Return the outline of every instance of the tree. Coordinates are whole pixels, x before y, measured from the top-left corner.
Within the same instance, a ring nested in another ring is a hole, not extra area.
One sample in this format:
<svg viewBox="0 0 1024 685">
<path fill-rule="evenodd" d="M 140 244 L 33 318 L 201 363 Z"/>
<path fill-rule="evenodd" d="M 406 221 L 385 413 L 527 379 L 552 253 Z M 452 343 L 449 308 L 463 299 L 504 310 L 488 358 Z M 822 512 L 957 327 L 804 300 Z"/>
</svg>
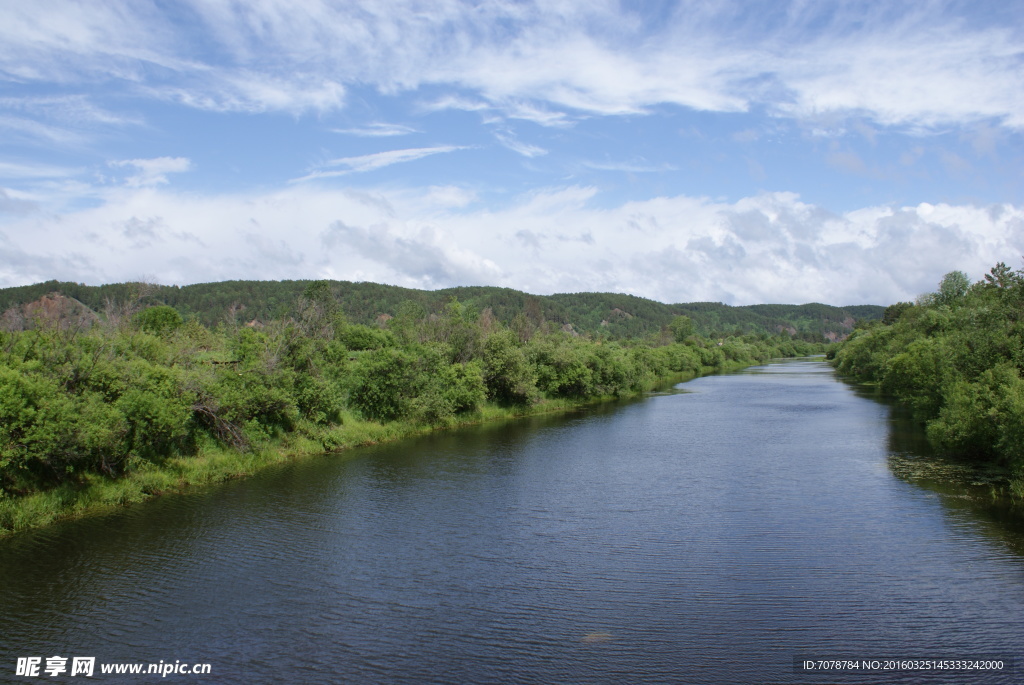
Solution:
<svg viewBox="0 0 1024 685">
<path fill-rule="evenodd" d="M 147 308 L 134 316 L 134 322 L 140 329 L 158 336 L 163 336 L 179 328 L 183 323 L 182 317 L 173 307 L 162 305 Z"/>
<path fill-rule="evenodd" d="M 990 287 L 1001 288 L 1007 288 L 1018 285 L 1022 282 L 1022 274 L 1013 272 L 1004 262 L 999 262 L 990 271 L 990 273 L 985 275 L 985 284 Z"/>
<path fill-rule="evenodd" d="M 503 404 L 529 404 L 537 399 L 536 372 L 517 343 L 515 335 L 505 328 L 492 333 L 483 343 L 484 379 L 489 397 Z"/>
<path fill-rule="evenodd" d="M 410 401 L 418 395 L 425 379 L 421 369 L 423 358 L 406 349 L 382 348 L 367 353 L 361 360 L 360 366 L 356 368 L 350 394 L 350 403 L 366 418 L 383 422 L 397 419 L 410 414 Z"/>
<path fill-rule="evenodd" d="M 937 294 L 937 301 L 939 305 L 953 306 L 958 303 L 966 294 L 970 286 L 970 281 L 967 275 L 961 271 L 953 271 L 946 274 L 941 281 L 939 285 L 939 290 Z"/>
<path fill-rule="evenodd" d="M 324 338 L 329 338 L 333 332 L 335 319 L 340 316 L 338 304 L 333 295 L 328 280 L 313 281 L 306 287 L 299 301 L 301 326 L 304 334 Z"/>
<path fill-rule="evenodd" d="M 885 325 L 892 325 L 909 309 L 914 306 L 913 303 L 907 302 L 898 302 L 887 307 L 884 312 L 882 322 Z"/>
<path fill-rule="evenodd" d="M 672 331 L 675 342 L 683 343 L 689 336 L 694 335 L 694 326 L 693 322 L 689 317 L 682 315 L 678 315 L 674 317 L 669 325 L 670 330 Z"/>
</svg>

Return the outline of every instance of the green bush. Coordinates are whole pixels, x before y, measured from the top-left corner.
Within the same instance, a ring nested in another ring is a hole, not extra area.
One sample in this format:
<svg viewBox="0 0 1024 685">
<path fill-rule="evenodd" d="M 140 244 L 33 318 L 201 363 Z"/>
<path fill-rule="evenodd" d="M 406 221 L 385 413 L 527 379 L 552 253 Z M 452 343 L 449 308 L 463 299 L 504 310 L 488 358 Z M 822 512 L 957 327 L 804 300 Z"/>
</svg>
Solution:
<svg viewBox="0 0 1024 685">
<path fill-rule="evenodd" d="M 136 326 L 146 332 L 159 336 L 169 335 L 182 326 L 183 320 L 178 311 L 170 306 L 163 305 L 150 307 L 136 314 L 133 320 Z"/>
<path fill-rule="evenodd" d="M 983 280 L 971 285 L 963 274 L 955 271 L 943 278 L 938 292 L 921 297 L 916 304 L 891 307 L 882 326 L 856 332 L 835 351 L 835 367 L 862 380 L 880 381 L 881 389 L 914 408 L 916 417 L 927 424 L 929 438 L 941 450 L 1012 466 L 1019 479 L 1024 478 L 1024 383 L 1021 379 L 1024 362 L 1024 271 L 1013 272 L 1000 263 Z"/>
<path fill-rule="evenodd" d="M 392 421 L 410 413 L 412 399 L 417 396 L 426 383 L 423 375 L 424 365 L 416 355 L 406 350 L 395 348 L 382 348 L 368 353 L 362 357 L 354 372 L 350 394 L 350 404 L 366 418 L 381 421 Z"/>
<path fill-rule="evenodd" d="M 488 397 L 500 403 L 510 405 L 530 404 L 538 399 L 536 371 L 522 350 L 517 339 L 511 330 L 501 329 L 488 336 L 483 343 L 483 361 L 484 379 Z"/>
<path fill-rule="evenodd" d="M 395 336 L 389 331 L 361 325 L 351 325 L 344 327 L 339 337 L 340 341 L 350 350 L 356 351 L 380 349 L 386 347 L 393 347 L 396 343 Z"/>
</svg>

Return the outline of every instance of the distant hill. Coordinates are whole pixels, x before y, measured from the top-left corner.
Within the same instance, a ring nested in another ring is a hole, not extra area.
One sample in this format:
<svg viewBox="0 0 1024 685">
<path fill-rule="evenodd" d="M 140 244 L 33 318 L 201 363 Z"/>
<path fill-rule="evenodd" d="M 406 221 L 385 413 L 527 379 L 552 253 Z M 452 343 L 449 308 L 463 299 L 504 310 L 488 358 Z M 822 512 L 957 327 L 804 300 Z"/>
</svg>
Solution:
<svg viewBox="0 0 1024 685">
<path fill-rule="evenodd" d="M 570 327 L 578 333 L 615 338 L 640 337 L 660 332 L 677 314 L 692 318 L 697 332 L 706 335 L 742 333 L 775 334 L 784 331 L 796 337 L 814 340 L 842 338 L 851 331 L 856 320 L 881 319 L 885 307 L 874 305 L 838 307 L 815 303 L 799 305 L 768 304 L 735 307 L 719 303 L 666 304 L 636 296 L 611 293 L 570 293 L 541 296 L 506 288 L 475 286 L 426 291 L 365 282 L 329 281 L 331 291 L 346 316 L 354 323 L 374 324 L 381 315 L 394 316 L 402 303 L 412 300 L 430 313 L 439 312 L 453 297 L 477 312 L 489 308 L 497 319 L 507 323 L 520 314 L 536 324 L 547 322 L 558 327 Z M 0 313 L 21 312 L 29 304 L 56 293 L 76 301 L 101 316 L 127 303 L 171 305 L 186 318 L 193 317 L 208 326 L 229 320 L 237 322 L 264 321 L 295 315 L 301 294 L 314 281 L 296 280 L 288 281 L 228 281 L 179 287 L 132 283 L 91 286 L 68 282 L 50 281 L 29 286 L 0 289 Z"/>
</svg>

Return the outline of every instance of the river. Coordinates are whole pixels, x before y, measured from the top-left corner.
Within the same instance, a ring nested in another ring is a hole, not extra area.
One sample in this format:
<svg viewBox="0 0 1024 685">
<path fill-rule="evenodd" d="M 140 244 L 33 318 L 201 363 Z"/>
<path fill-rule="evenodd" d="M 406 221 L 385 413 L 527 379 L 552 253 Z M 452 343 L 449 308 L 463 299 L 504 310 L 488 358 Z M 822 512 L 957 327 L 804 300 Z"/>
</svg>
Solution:
<svg viewBox="0 0 1024 685">
<path fill-rule="evenodd" d="M 312 683 L 492 683 L 1021 682 L 1023 674 L 1024 604 L 1024 527 L 1014 511 L 987 504 L 968 488 L 930 487 L 895 476 L 888 458 L 916 443 L 890 409 L 845 384 L 821 361 L 797 359 L 689 381 L 668 392 L 561 416 L 465 429 L 280 466 L 249 478 L 0 541 L 0 681 L 87 681 L 68 675 L 73 657 L 95 657 L 95 682 Z M 1003 671 L 954 673 L 946 670 L 806 671 L 796 663 L 840 660 L 1004 660 Z M 100 664 L 209 664 L 209 675 L 125 676 L 100 674 Z M 15 678 L 17 658 L 69 657 L 67 674 Z"/>
</svg>

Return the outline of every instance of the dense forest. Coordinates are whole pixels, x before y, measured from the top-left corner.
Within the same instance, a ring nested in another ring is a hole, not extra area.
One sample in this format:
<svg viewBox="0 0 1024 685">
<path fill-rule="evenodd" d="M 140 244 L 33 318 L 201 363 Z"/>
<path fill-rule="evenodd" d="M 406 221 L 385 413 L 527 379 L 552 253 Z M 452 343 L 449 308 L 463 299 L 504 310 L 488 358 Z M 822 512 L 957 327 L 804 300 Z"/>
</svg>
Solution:
<svg viewBox="0 0 1024 685">
<path fill-rule="evenodd" d="M 879 320 L 885 308 L 873 305 L 838 307 L 814 303 L 801 305 L 759 305 L 734 307 L 719 303 L 666 304 L 630 295 L 607 293 L 580 293 L 537 296 L 506 288 L 488 287 L 465 287 L 423 291 L 365 282 L 327 281 L 330 292 L 350 322 L 372 326 L 380 316 L 395 316 L 404 302 L 415 302 L 431 314 L 438 315 L 453 297 L 472 310 L 489 312 L 506 326 L 520 313 L 536 325 L 545 323 L 553 327 L 570 327 L 575 332 L 615 339 L 643 337 L 661 331 L 675 316 L 684 315 L 691 319 L 697 333 L 711 337 L 784 333 L 809 341 L 837 340 L 851 333 L 855 320 Z M 177 287 L 135 283 L 89 286 L 66 282 L 50 281 L 30 286 L 0 289 L 0 312 L 9 322 L 18 319 L 24 306 L 54 292 L 77 301 L 90 310 L 113 317 L 115 306 L 167 305 L 173 307 L 186 319 L 195 318 L 207 328 L 222 323 L 268 322 L 298 315 L 297 304 L 311 281 L 234 281 Z"/>
<path fill-rule="evenodd" d="M 135 501 L 163 491 L 248 470 L 272 453 L 330 451 L 446 426 L 575 406 L 581 403 L 636 394 L 674 377 L 779 357 L 824 351 L 823 344 L 761 333 L 713 339 L 697 335 L 693 320 L 679 314 L 648 336 L 615 340 L 549 324 L 527 301 L 522 310 L 503 309 L 504 322 L 489 308 L 480 310 L 452 298 L 436 313 L 413 297 L 394 307 L 392 316 L 370 325 L 351 321 L 335 293 L 335 283 L 307 281 L 293 303 L 270 305 L 294 313 L 264 322 L 221 319 L 214 327 L 130 289 L 108 290 L 100 313 L 61 295 L 46 296 L 8 318 L 0 336 L 0 528 L 19 529 L 90 504 Z M 18 503 L 32 500 L 34 511 Z"/>
<path fill-rule="evenodd" d="M 914 303 L 898 303 L 887 308 L 882 320 L 856 331 L 834 352 L 834 364 L 840 372 L 876 384 L 883 391 L 911 407 L 916 418 L 926 426 L 929 439 L 941 451 L 1004 467 L 1011 473 L 1011 487 L 1017 496 L 1024 497 L 1024 286 L 1024 270 L 1013 271 L 1001 262 L 982 280 L 972 284 L 965 274 L 956 270 L 944 276 L 937 291 L 921 297 Z"/>
</svg>

